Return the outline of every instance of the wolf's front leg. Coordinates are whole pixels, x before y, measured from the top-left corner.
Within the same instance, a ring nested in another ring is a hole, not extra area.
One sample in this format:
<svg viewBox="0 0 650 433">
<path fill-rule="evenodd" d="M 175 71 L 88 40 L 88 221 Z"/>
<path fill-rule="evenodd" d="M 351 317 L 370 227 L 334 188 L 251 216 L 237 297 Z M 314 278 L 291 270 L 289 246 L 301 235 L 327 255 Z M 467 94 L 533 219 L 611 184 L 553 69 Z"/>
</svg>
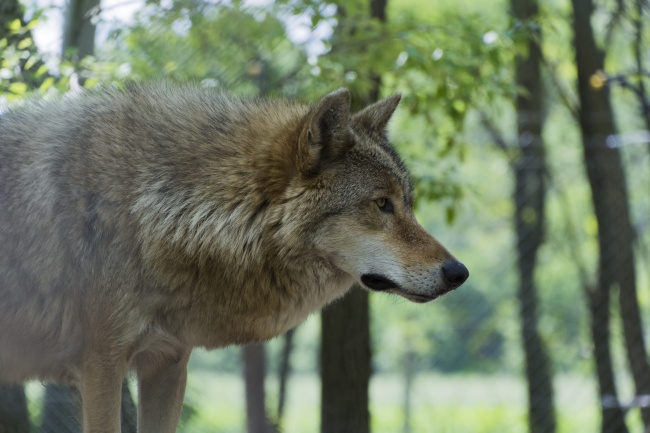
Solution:
<svg viewBox="0 0 650 433">
<path fill-rule="evenodd" d="M 136 360 L 136 369 L 138 377 L 139 391 L 138 422 L 138 433 L 175 433 L 182 408 L 187 376 L 187 364 L 191 350 L 186 350 L 178 358 L 161 363 L 159 359 L 153 360 L 145 355 Z"/>
<path fill-rule="evenodd" d="M 93 352 L 86 355 L 83 363 L 80 388 L 82 396 L 83 428 L 83 433 L 119 433 L 121 429 L 121 421 L 120 417 L 121 409 L 122 381 L 126 373 L 126 363 L 115 362 L 110 356 L 104 356 L 98 352 Z"/>
</svg>

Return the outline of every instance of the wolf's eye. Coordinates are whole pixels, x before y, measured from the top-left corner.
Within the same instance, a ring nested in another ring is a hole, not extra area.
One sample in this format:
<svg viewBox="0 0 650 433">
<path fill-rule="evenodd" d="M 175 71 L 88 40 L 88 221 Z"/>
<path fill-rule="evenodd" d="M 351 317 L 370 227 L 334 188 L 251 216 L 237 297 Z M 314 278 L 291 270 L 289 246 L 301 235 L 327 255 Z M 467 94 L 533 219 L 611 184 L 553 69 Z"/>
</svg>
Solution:
<svg viewBox="0 0 650 433">
<path fill-rule="evenodd" d="M 375 202 L 380 210 L 381 211 L 387 213 L 392 213 L 393 211 L 393 204 L 389 198 L 380 198 L 376 200 L 375 201 Z"/>
</svg>

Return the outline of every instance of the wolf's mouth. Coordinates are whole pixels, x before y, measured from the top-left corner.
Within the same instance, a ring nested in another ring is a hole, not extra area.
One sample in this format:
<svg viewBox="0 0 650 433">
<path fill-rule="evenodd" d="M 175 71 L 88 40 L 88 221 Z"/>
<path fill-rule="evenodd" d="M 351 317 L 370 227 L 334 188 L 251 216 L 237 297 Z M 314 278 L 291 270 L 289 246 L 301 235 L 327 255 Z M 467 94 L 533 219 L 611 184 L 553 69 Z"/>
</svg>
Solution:
<svg viewBox="0 0 650 433">
<path fill-rule="evenodd" d="M 399 289 L 399 285 L 393 281 L 381 275 L 375 274 L 363 274 L 361 278 L 362 283 L 372 290 L 383 291 L 393 289 Z"/>
<path fill-rule="evenodd" d="M 366 274 L 361 276 L 362 283 L 369 288 L 376 291 L 382 291 L 396 294 L 404 297 L 413 302 L 420 303 L 424 303 L 429 302 L 437 298 L 451 289 L 439 294 L 433 295 L 418 294 L 407 291 L 403 289 L 395 282 L 388 278 L 378 274 Z"/>
<path fill-rule="evenodd" d="M 397 293 L 412 302 L 419 303 L 426 303 L 434 300 L 443 295 L 441 294 L 431 295 L 413 294 L 415 293 L 405 292 L 400 292 L 402 293 Z"/>
</svg>

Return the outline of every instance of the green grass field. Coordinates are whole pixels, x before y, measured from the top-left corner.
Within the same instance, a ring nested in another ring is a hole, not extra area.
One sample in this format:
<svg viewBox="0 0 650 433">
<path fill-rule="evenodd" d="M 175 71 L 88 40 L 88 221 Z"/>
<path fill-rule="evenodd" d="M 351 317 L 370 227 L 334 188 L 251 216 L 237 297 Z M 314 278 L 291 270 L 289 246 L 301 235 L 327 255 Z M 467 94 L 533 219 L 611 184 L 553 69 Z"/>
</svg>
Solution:
<svg viewBox="0 0 650 433">
<path fill-rule="evenodd" d="M 522 433 L 527 431 L 526 422 L 526 397 L 524 384 L 520 379 L 510 376 L 484 376 L 476 375 L 464 376 L 427 374 L 416 377 L 412 393 L 411 433 Z M 189 380 L 187 400 L 196 410 L 195 414 L 182 425 L 181 431 L 189 433 L 240 433 L 244 431 L 243 384 L 239 377 L 205 372 L 193 372 Z M 559 426 L 558 433 L 594 432 L 598 430 L 598 417 L 594 385 L 592 379 L 573 376 L 560 376 L 556 381 L 555 391 Z M 320 387 L 317 376 L 300 375 L 292 378 L 289 385 L 286 419 L 283 428 L 283 433 L 302 433 L 317 432 L 319 428 L 319 398 Z M 404 392 L 402 379 L 395 376 L 381 375 L 373 378 L 371 390 L 372 433 L 389 433 L 402 432 L 404 423 Z M 269 397 L 276 396 L 277 385 L 270 380 L 266 387 Z M 270 398 L 271 414 L 275 402 Z"/>
<path fill-rule="evenodd" d="M 506 375 L 453 375 L 423 374 L 416 377 L 411 394 L 412 407 L 411 433 L 527 433 L 525 383 L 519 378 Z M 245 433 L 244 388 L 242 378 L 233 374 L 221 374 L 195 368 L 189 375 L 185 408 L 179 428 L 179 433 Z M 558 418 L 558 433 L 590 433 L 599 431 L 599 418 L 597 409 L 595 384 L 591 378 L 574 375 L 560 375 L 555 380 L 556 406 Z M 320 384 L 317 375 L 293 375 L 290 380 L 283 433 L 317 433 L 319 429 Z M 404 433 L 404 388 L 401 378 L 393 375 L 375 375 L 371 385 L 372 433 Z M 27 388 L 31 410 L 37 423 L 43 389 L 39 383 L 30 383 Z M 274 417 L 276 404 L 277 384 L 273 379 L 267 382 L 267 394 L 269 413 Z M 632 412 L 628 417 L 632 433 L 640 433 L 642 429 L 638 414 Z M 630 393 L 629 384 L 625 385 L 622 393 Z"/>
</svg>

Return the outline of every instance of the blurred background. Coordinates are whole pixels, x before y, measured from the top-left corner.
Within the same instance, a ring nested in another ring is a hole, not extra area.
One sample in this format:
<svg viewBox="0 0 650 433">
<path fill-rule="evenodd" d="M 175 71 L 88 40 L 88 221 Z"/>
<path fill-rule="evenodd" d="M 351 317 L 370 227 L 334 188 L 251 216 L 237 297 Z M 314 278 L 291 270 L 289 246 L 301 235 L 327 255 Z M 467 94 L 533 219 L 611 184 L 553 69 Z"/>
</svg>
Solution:
<svg viewBox="0 0 650 433">
<path fill-rule="evenodd" d="M 342 85 L 352 90 L 354 109 L 398 91 L 404 98 L 391 124 L 391 138 L 410 168 L 416 187 L 418 220 L 470 268 L 471 277 L 462 288 L 428 305 L 414 305 L 392 296 L 367 293 L 358 289 L 287 334 L 265 344 L 194 352 L 179 432 L 321 433 L 468 432 L 503 433 L 650 432 L 650 367 L 647 342 L 650 307 L 650 6 L 649 0 L 355 0 L 332 2 L 309 0 L 101 0 L 0 0 L 0 110 L 25 98 L 51 98 L 86 87 L 152 79 L 196 82 L 238 95 L 299 98 L 310 101 Z M 0 386 L 0 433 L 79 433 L 79 394 L 65 387 L 29 383 L 24 386 Z M 123 432 L 135 432 L 136 387 L 132 379 L 124 383 Z"/>
</svg>

